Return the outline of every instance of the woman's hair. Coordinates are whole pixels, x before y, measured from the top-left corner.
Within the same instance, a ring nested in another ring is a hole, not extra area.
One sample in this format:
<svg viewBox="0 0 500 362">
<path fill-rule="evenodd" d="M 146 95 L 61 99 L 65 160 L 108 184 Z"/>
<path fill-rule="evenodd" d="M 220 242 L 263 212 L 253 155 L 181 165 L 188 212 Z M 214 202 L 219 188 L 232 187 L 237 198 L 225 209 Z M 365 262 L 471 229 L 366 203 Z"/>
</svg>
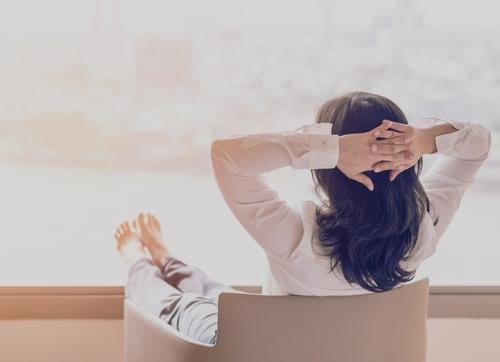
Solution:
<svg viewBox="0 0 500 362">
<path fill-rule="evenodd" d="M 429 207 L 428 198 L 418 178 L 422 167 L 422 159 L 419 159 L 416 165 L 400 173 L 392 183 L 389 179 L 389 171 L 377 173 L 370 171 L 365 172 L 372 180 L 375 186 L 374 191 L 370 191 L 363 185 L 347 177 L 337 168 L 312 170 L 316 193 L 320 198 L 323 206 L 316 209 L 316 236 L 330 257 L 330 268 L 333 273 L 337 267 L 348 282 L 374 292 L 383 292 L 414 278 L 415 270 L 404 270 L 399 262 L 408 260 L 416 244 L 420 222 Z M 380 125 L 384 119 L 407 124 L 406 116 L 397 105 L 383 96 L 362 92 L 354 92 L 329 100 L 318 111 L 316 123 L 332 123 L 332 134 L 340 135 L 367 132 Z"/>
</svg>

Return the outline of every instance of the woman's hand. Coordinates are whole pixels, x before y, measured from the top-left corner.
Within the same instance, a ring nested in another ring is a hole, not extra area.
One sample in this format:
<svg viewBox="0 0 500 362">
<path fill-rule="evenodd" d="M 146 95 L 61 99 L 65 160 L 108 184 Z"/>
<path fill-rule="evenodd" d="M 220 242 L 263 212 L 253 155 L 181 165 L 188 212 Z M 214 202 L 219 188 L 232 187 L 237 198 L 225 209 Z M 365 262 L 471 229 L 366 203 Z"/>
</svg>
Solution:
<svg viewBox="0 0 500 362">
<path fill-rule="evenodd" d="M 435 133 L 433 128 L 418 128 L 396 122 L 392 122 L 390 129 L 396 131 L 394 137 L 380 139 L 373 143 L 371 147 L 372 151 L 379 155 L 405 153 L 405 157 L 395 161 L 386 160 L 378 162 L 374 167 L 374 172 L 380 172 L 390 170 L 390 181 L 392 181 L 403 171 L 415 165 L 422 155 L 435 152 L 436 147 L 435 142 Z M 384 120 L 382 124 L 391 122 Z"/>
<path fill-rule="evenodd" d="M 385 144 L 381 141 L 377 141 L 378 138 L 382 138 L 386 141 L 402 142 L 401 133 L 388 129 L 392 128 L 396 129 L 396 122 L 384 121 L 381 125 L 368 132 L 344 135 L 339 137 L 339 158 L 336 167 L 342 171 L 347 177 L 362 184 L 372 192 L 374 188 L 373 180 L 362 172 L 374 170 L 375 165 L 382 170 L 389 166 L 402 165 L 408 164 L 412 161 L 409 157 L 408 146 L 408 142 L 392 145 L 387 143 Z"/>
</svg>

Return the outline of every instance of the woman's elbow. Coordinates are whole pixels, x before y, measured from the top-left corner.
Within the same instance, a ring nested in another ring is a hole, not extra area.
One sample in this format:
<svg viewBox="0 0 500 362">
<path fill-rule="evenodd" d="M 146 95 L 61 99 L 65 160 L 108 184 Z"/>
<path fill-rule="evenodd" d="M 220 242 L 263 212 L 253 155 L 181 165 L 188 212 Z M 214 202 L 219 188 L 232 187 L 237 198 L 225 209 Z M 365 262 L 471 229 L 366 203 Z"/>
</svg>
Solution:
<svg viewBox="0 0 500 362">
<path fill-rule="evenodd" d="M 232 164 L 230 155 L 228 153 L 230 148 L 227 140 L 223 139 L 215 139 L 211 144 L 210 152 L 210 156 L 212 164 L 215 168 L 223 168 L 225 169 L 230 168 L 231 164 Z"/>
<path fill-rule="evenodd" d="M 239 156 L 238 149 L 238 141 L 228 138 L 224 139 L 218 139 L 214 140 L 211 144 L 210 155 L 213 168 L 216 173 L 228 172 L 232 174 L 236 174 L 241 175 L 243 174 L 241 170 L 238 166 L 236 162 Z"/>
<path fill-rule="evenodd" d="M 221 139 L 215 139 L 211 144 L 210 151 L 210 155 L 212 163 L 216 162 L 216 161 L 221 159 L 224 153 L 223 151 L 224 147 L 224 145 L 223 147 L 224 141 Z"/>
<path fill-rule="evenodd" d="M 470 130 L 469 136 L 470 138 L 470 156 L 475 160 L 483 161 L 486 160 L 490 152 L 492 145 L 492 134 L 490 130 L 484 126 L 476 123 Z"/>
<path fill-rule="evenodd" d="M 489 155 L 490 151 L 492 147 L 492 132 L 487 128 L 483 126 L 482 125 L 482 130 L 484 133 L 485 142 L 484 143 L 484 159 L 486 159 Z"/>
</svg>

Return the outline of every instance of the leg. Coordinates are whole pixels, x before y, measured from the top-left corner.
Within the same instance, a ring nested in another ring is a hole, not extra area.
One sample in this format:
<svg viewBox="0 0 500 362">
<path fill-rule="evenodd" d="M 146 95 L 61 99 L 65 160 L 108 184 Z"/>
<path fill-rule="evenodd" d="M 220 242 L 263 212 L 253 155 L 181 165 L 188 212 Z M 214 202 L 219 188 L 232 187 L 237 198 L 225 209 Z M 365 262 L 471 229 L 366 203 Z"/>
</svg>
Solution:
<svg viewBox="0 0 500 362">
<path fill-rule="evenodd" d="M 159 316 L 163 309 L 168 307 L 169 301 L 181 294 L 178 290 L 164 281 L 160 271 L 149 259 L 141 259 L 131 266 L 125 291 L 126 298 L 131 300 L 140 305 L 144 306 L 154 315 Z"/>
<path fill-rule="evenodd" d="M 208 298 L 218 298 L 219 294 L 224 291 L 229 292 L 239 292 L 230 287 L 217 282 L 210 278 L 204 273 L 200 269 L 189 266 L 170 255 L 163 241 L 160 224 L 154 215 L 141 213 L 134 224 L 138 230 L 139 237 L 150 253 L 154 261 L 162 271 L 164 279 L 171 285 L 175 287 L 184 293 L 192 293 L 204 296 Z"/>
<path fill-rule="evenodd" d="M 216 301 L 191 293 L 182 293 L 178 290 L 164 281 L 161 273 L 157 266 L 151 261 L 147 259 L 141 259 L 134 264 L 130 269 L 128 281 L 126 288 L 126 296 L 138 304 L 146 307 L 149 311 L 163 320 L 182 333 L 195 340 L 208 344 L 215 343 L 217 326 L 217 305 Z"/>
<path fill-rule="evenodd" d="M 188 292 L 201 295 L 208 298 L 217 299 L 221 292 L 240 292 L 230 287 L 212 279 L 199 269 L 198 268 L 187 265 L 178 259 L 171 256 L 167 256 L 162 259 L 160 263 L 160 268 L 162 271 L 164 280 L 168 283 L 174 286 L 182 292 Z"/>
<path fill-rule="evenodd" d="M 215 343 L 217 324 L 217 300 L 210 299 L 191 293 L 182 293 L 164 280 L 160 270 L 148 257 L 137 236 L 127 223 L 123 223 L 117 230 L 115 236 L 117 243 L 117 247 L 129 269 L 129 275 L 127 285 L 125 290 L 126 296 L 138 304 L 143 306 L 155 315 L 164 320 L 182 333 L 198 341 L 206 343 Z"/>
<path fill-rule="evenodd" d="M 208 344 L 215 344 L 217 335 L 218 310 L 218 306 L 216 301 L 191 293 L 185 293 L 171 302 L 168 308 L 165 308 L 160 315 L 160 318 L 185 335 L 197 341 Z"/>
</svg>

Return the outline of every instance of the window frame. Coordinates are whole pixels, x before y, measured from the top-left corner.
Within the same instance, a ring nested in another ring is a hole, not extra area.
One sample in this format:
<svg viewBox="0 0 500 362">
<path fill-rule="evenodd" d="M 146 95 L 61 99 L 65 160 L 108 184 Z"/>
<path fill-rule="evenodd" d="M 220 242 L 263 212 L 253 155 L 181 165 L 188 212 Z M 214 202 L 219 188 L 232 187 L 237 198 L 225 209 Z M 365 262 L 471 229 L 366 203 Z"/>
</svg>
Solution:
<svg viewBox="0 0 500 362">
<path fill-rule="evenodd" d="M 118 319 L 123 319 L 124 286 L 104 286 L 72 287 L 67 287 L 0 287 L 0 319 Z M 500 319 L 500 286 L 430 286 L 428 318 L 493 318 Z M 253 293 L 260 293 L 261 288 L 255 285 L 233 286 L 243 291 Z"/>
</svg>

